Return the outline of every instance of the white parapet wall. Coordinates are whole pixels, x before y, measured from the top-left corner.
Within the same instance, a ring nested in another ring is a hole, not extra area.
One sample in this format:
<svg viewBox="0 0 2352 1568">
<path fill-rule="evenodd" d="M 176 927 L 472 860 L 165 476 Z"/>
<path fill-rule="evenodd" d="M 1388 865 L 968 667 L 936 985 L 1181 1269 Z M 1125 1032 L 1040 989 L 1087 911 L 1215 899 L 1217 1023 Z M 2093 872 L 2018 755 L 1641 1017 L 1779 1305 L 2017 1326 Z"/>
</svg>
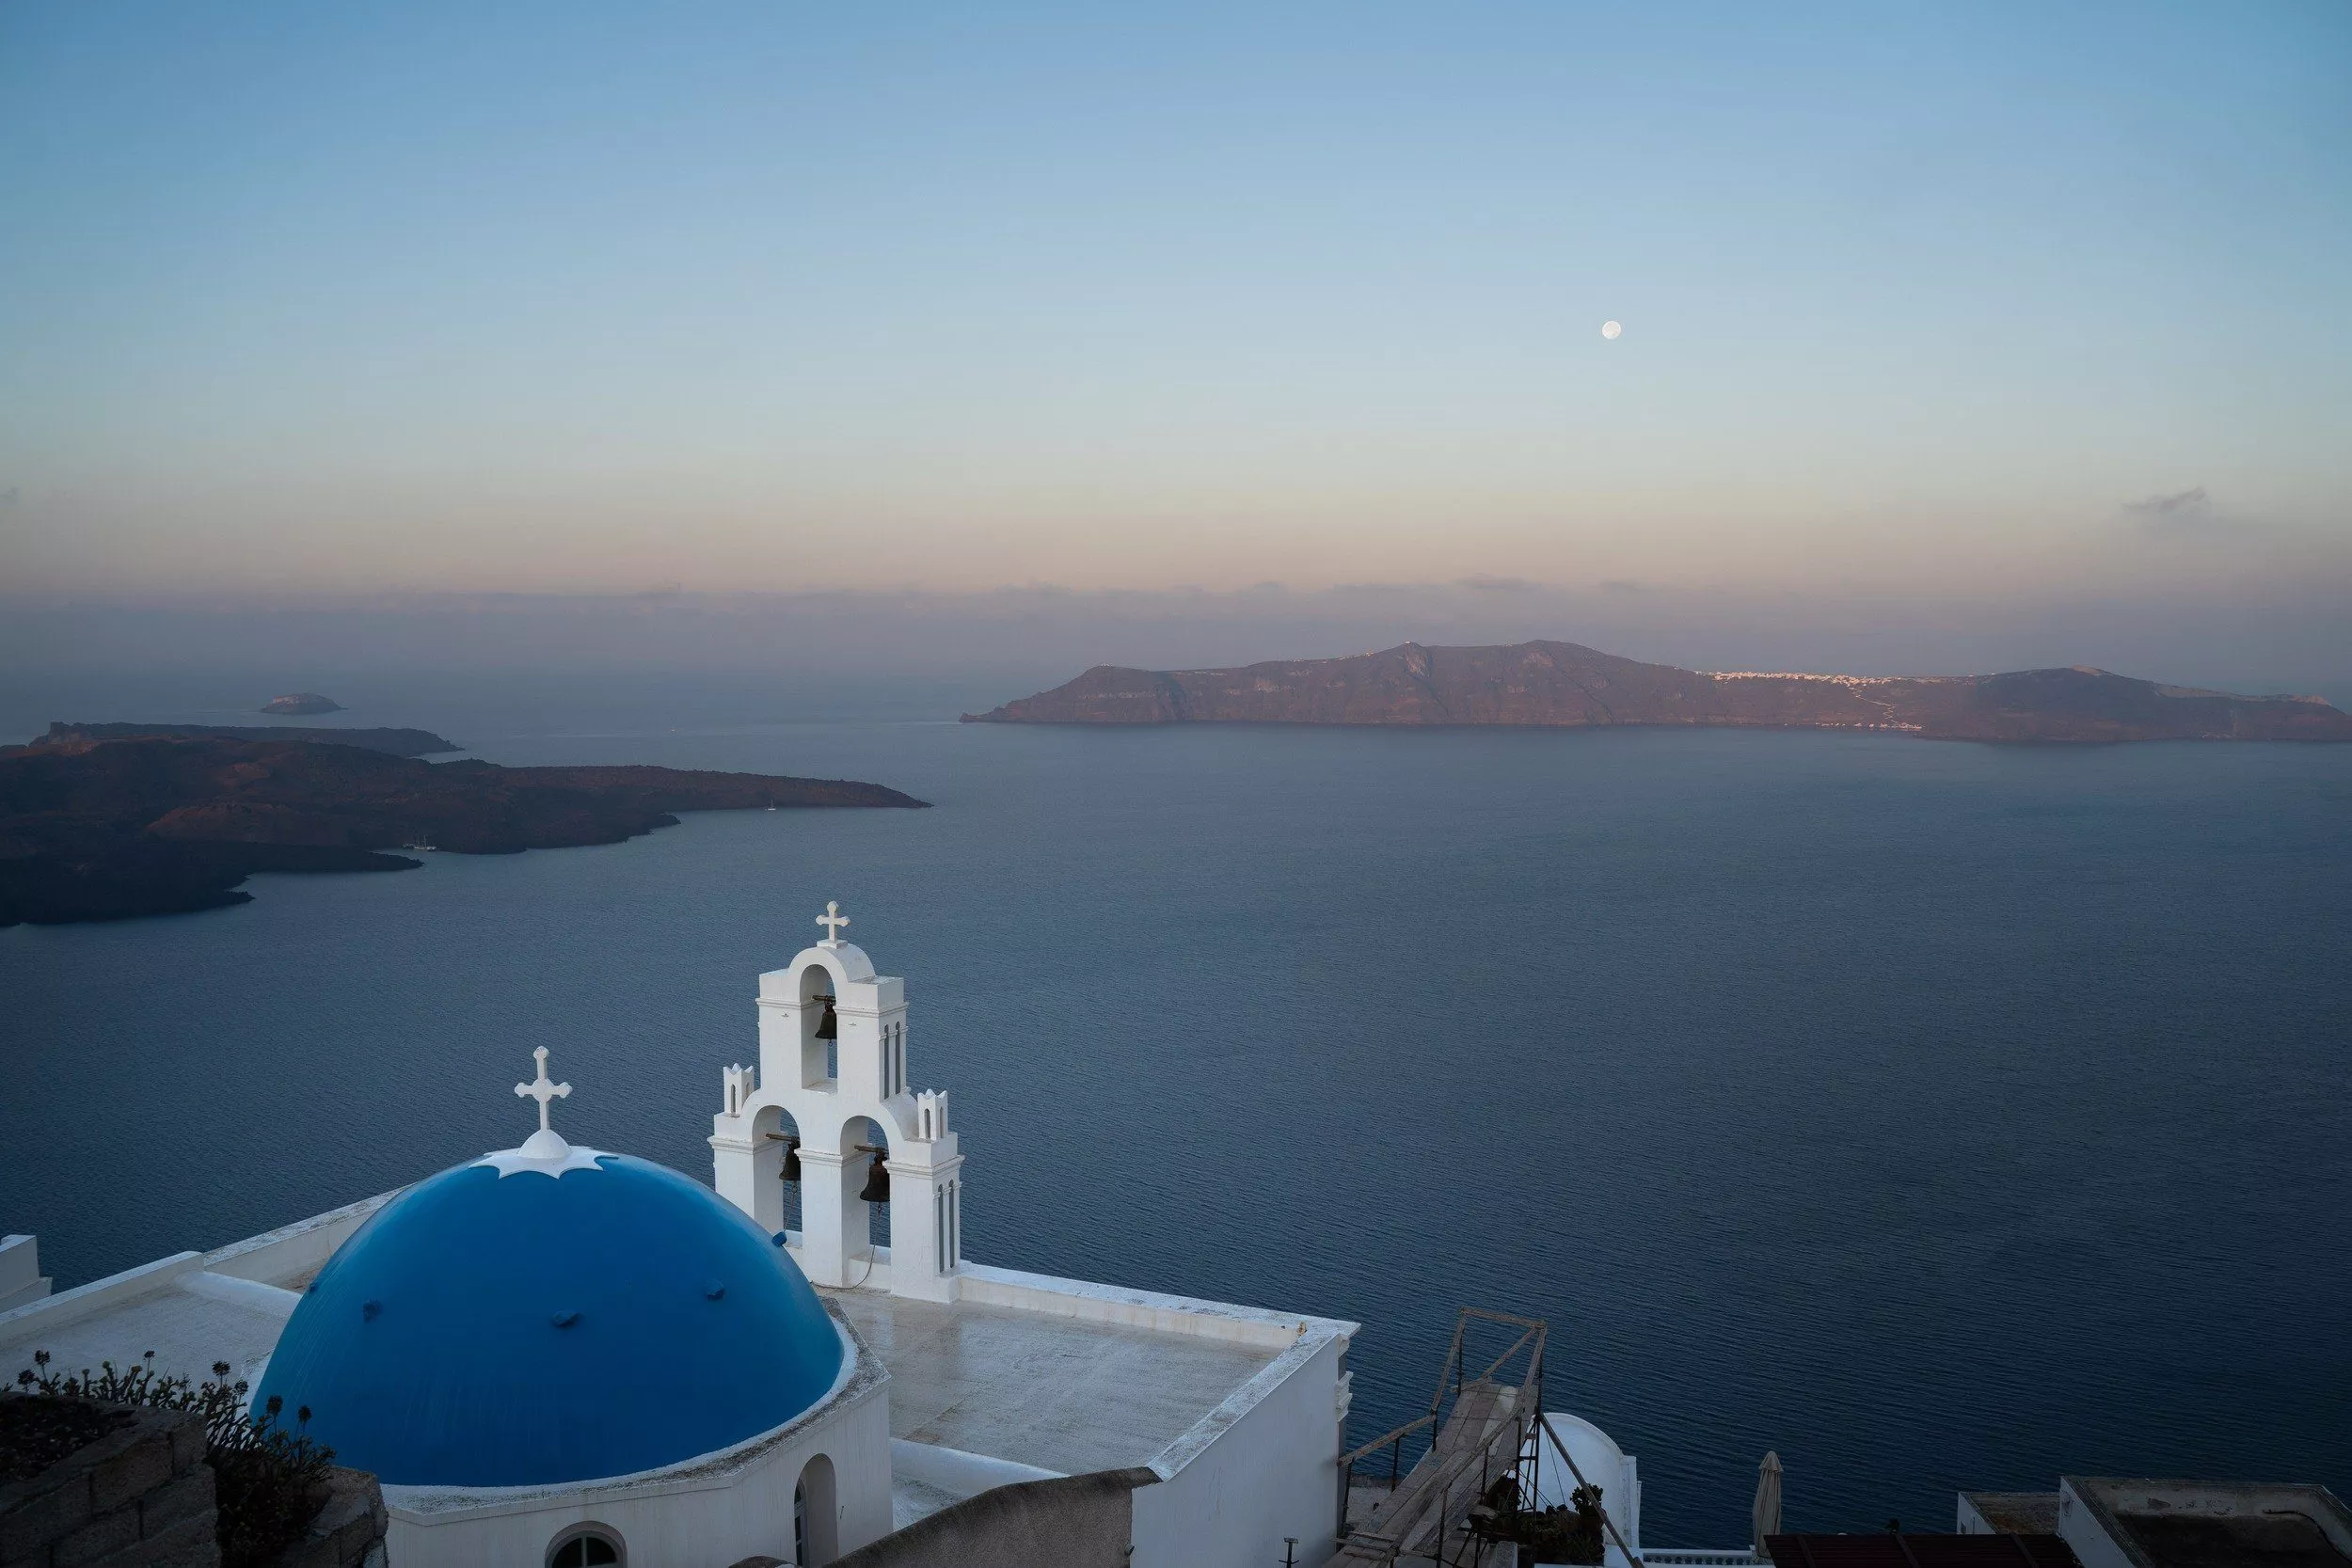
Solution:
<svg viewBox="0 0 2352 1568">
<path fill-rule="evenodd" d="M 976 1303 L 1148 1329 L 1155 1332 L 1218 1339 L 1284 1353 L 1313 1333 L 1347 1340 L 1359 1328 L 1353 1323 L 968 1263 L 962 1266 L 962 1299 Z"/>
<path fill-rule="evenodd" d="M 380 1194 L 203 1254 L 204 1268 L 213 1274 L 282 1287 L 313 1275 L 367 1219 L 405 1188 Z"/>
<path fill-rule="evenodd" d="M 350 1235 L 394 1195 L 385 1193 L 209 1252 L 182 1252 L 52 1294 L 44 1278 L 29 1295 L 19 1290 L 0 1297 L 0 1377 L 40 1350 L 54 1352 L 72 1370 L 111 1360 L 127 1367 L 151 1350 L 157 1372 L 202 1379 L 216 1362 L 228 1362 L 234 1375 L 256 1381 L 299 1296 L 298 1290 Z"/>
<path fill-rule="evenodd" d="M 35 1323 L 46 1330 L 113 1311 L 131 1302 L 165 1290 L 183 1275 L 201 1270 L 204 1255 L 193 1251 L 176 1254 L 54 1294 L 45 1294 L 0 1315 L 0 1343 Z"/>
<path fill-rule="evenodd" d="M 1309 1319 L 1283 1353 L 1150 1464 L 1163 1482 L 1134 1493 L 1133 1568 L 1193 1568 L 1228 1564 L 1247 1568 L 1280 1561 L 1287 1539 L 1296 1540 L 1298 1562 L 1320 1562 L 1336 1549 L 1343 1422 L 1342 1362 L 1354 1325 Z"/>
<path fill-rule="evenodd" d="M 28 1234 L 11 1234 L 0 1239 L 0 1313 L 31 1304 L 49 1295 L 52 1281 L 40 1274 L 37 1238 Z"/>
</svg>

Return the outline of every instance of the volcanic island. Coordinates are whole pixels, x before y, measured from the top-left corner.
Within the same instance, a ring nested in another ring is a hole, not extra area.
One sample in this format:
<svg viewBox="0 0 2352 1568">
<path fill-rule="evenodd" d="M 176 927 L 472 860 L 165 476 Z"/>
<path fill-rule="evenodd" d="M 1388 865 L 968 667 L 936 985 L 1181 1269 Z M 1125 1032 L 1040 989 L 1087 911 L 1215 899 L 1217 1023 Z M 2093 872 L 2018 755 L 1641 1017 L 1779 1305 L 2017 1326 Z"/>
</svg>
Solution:
<svg viewBox="0 0 2352 1568">
<path fill-rule="evenodd" d="M 1059 687 L 963 719 L 968 722 L 1076 724 L 1262 723 L 1329 725 L 1710 726 L 1887 731 L 1931 739 L 2030 743 L 2091 743 L 2162 740 L 2352 741 L 2352 718 L 2316 696 L 2244 696 L 2145 680 L 2084 666 L 1974 675 L 1897 676 L 1743 671 L 1704 672 L 1629 659 L 1565 641 L 1539 641 L 1502 646 L 1432 647 L 1409 641 L 1379 652 L 1339 657 L 1170 672 L 1100 665 Z"/>
</svg>

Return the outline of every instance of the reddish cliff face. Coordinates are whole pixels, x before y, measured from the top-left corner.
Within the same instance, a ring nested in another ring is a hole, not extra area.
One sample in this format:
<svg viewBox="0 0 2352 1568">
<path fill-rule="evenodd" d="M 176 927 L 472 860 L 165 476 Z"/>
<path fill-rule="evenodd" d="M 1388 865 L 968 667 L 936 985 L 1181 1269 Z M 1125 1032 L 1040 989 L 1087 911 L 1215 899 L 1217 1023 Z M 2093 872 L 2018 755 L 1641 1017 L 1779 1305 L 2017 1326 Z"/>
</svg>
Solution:
<svg viewBox="0 0 2352 1568">
<path fill-rule="evenodd" d="M 1413 643 L 1350 657 L 1163 673 L 1100 665 L 1064 686 L 966 719 L 971 721 L 1054 723 L 1270 722 L 1324 724 L 1686 725 L 1883 729 L 1939 738 L 2083 742 L 2159 739 L 2352 740 L 2352 718 L 2315 698 L 2242 696 L 2169 687 L 2080 667 L 1978 676 L 1874 677 L 1753 673 L 1703 673 L 1627 659 L 1567 642 L 1538 641 L 1498 647 L 1429 648 Z"/>
</svg>

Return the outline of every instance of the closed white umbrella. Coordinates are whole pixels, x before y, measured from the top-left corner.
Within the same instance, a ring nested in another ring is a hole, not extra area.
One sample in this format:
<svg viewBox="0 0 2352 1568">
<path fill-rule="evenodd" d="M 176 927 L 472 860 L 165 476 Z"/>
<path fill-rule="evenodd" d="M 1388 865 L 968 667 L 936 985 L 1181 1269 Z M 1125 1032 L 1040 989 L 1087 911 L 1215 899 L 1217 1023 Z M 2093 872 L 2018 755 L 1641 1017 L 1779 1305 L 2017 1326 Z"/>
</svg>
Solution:
<svg viewBox="0 0 2352 1568">
<path fill-rule="evenodd" d="M 1782 1466 L 1775 1451 L 1768 1451 L 1759 1465 L 1759 1479 L 1752 1512 L 1755 1553 L 1759 1560 L 1766 1558 L 1766 1538 L 1781 1532 L 1782 1493 Z"/>
</svg>

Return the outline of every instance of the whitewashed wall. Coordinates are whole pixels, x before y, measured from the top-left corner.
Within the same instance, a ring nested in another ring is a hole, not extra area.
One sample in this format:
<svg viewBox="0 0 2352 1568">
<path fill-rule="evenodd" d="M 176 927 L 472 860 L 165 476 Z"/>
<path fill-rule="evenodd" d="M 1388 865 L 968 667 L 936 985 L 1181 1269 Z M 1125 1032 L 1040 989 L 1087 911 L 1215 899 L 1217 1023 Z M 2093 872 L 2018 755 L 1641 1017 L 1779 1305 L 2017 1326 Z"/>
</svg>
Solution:
<svg viewBox="0 0 2352 1568">
<path fill-rule="evenodd" d="M 1343 1338 L 1317 1332 L 1270 1365 L 1154 1465 L 1166 1479 L 1134 1493 L 1134 1568 L 1269 1568 L 1283 1561 L 1284 1537 L 1297 1537 L 1300 1564 L 1321 1563 L 1335 1548 L 1342 1416 L 1338 1396 Z"/>
</svg>

